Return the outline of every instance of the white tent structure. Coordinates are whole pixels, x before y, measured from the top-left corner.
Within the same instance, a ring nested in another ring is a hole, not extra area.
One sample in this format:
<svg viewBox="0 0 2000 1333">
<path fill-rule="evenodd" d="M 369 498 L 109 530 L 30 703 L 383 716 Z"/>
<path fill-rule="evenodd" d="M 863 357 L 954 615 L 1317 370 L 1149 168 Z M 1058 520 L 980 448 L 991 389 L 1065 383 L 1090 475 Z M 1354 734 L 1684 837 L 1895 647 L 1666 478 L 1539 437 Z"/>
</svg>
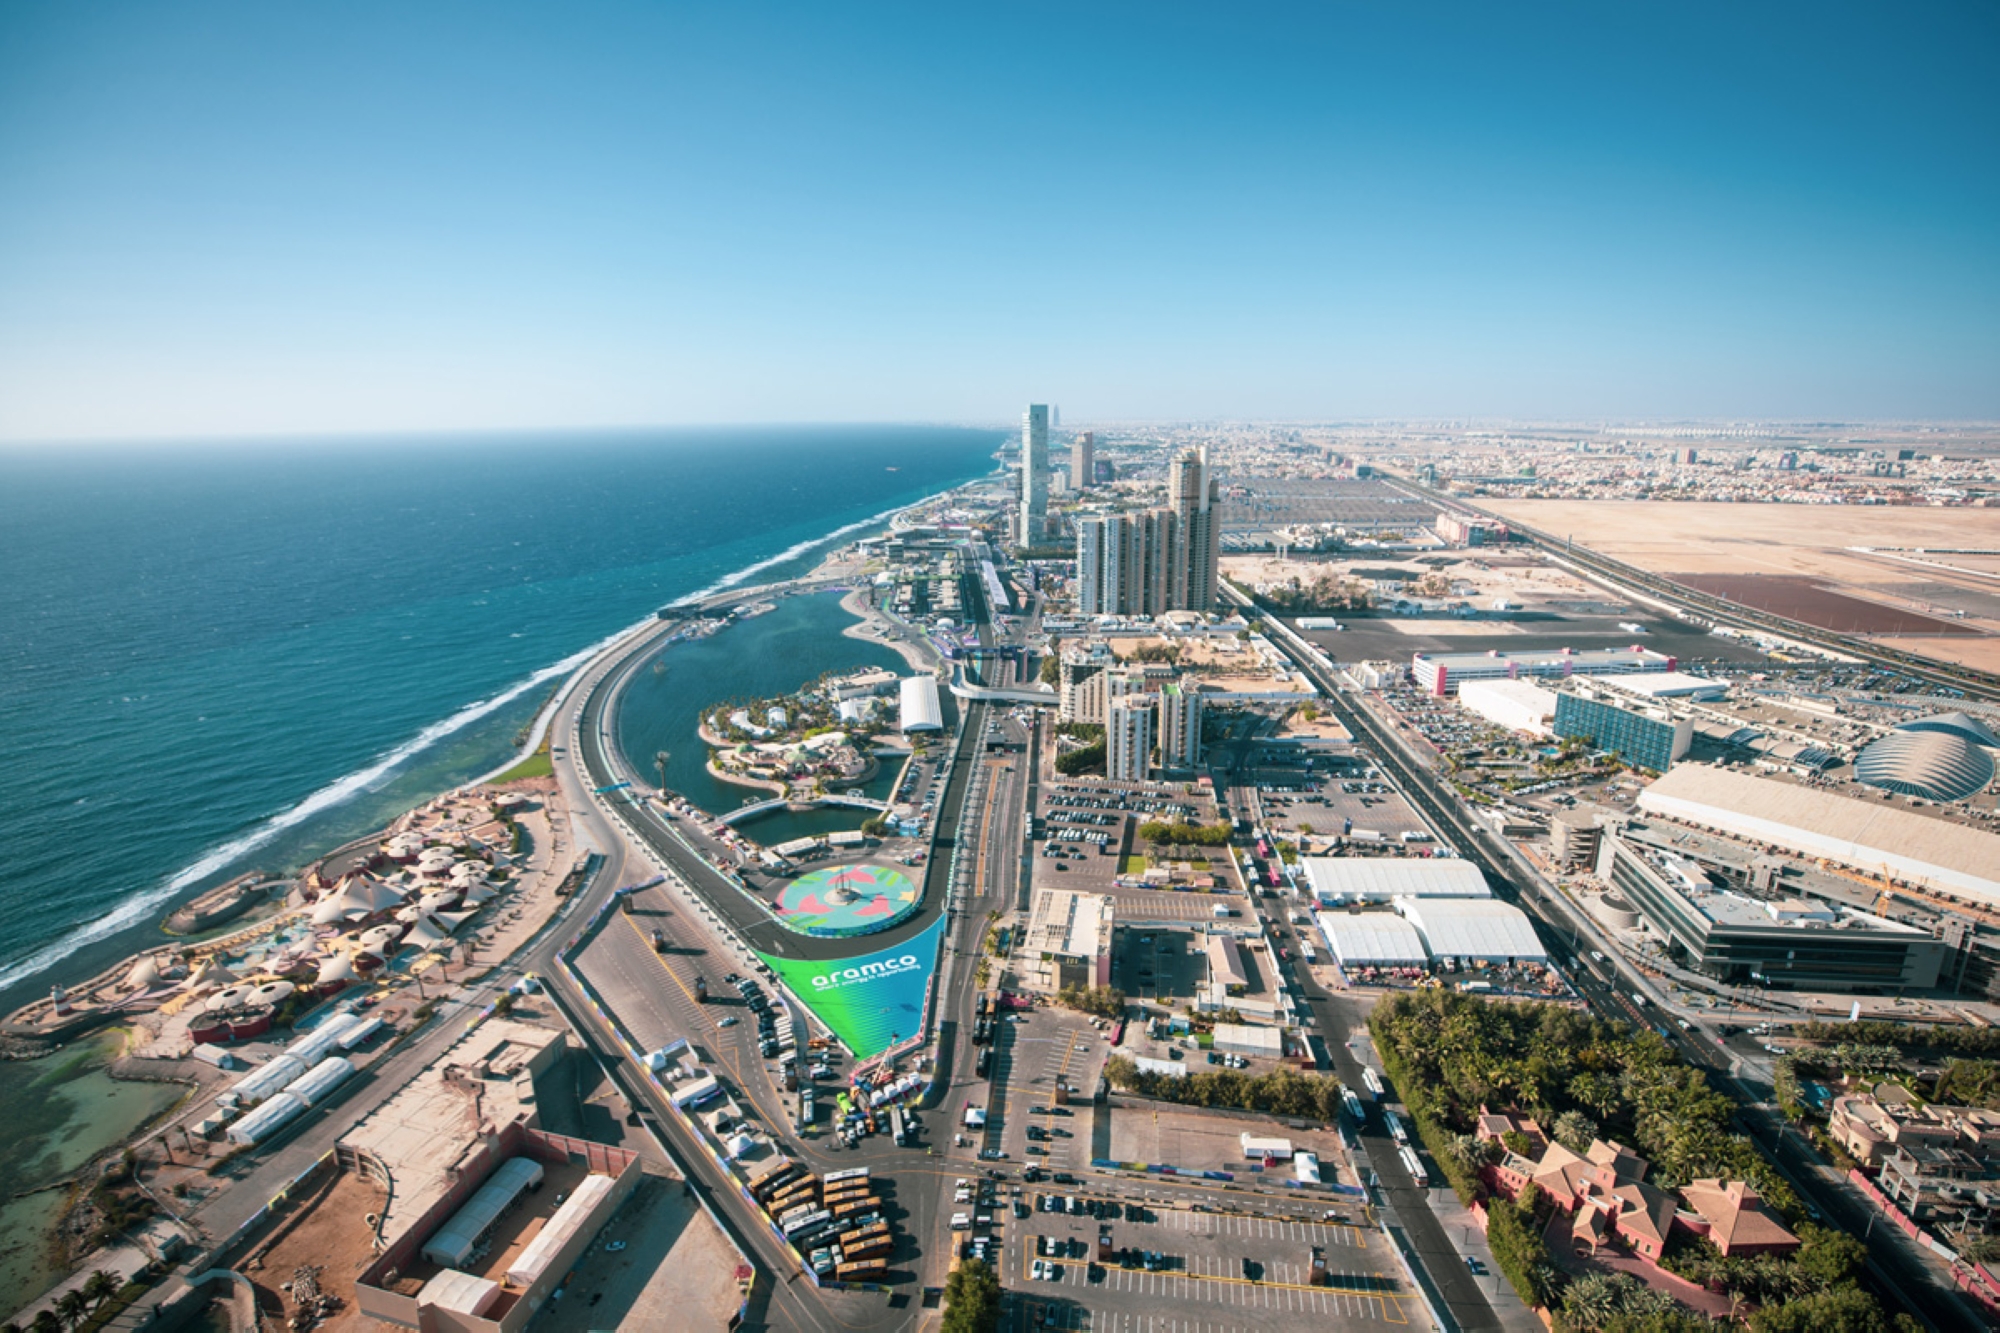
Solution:
<svg viewBox="0 0 2000 1333">
<path fill-rule="evenodd" d="M 146 989 L 158 984 L 161 979 L 159 968 L 154 958 L 149 955 L 141 957 L 128 974 L 127 983 L 136 989 Z"/>
<path fill-rule="evenodd" d="M 186 983 L 186 989 L 192 992 L 222 988 L 238 983 L 240 979 L 235 974 L 215 960 L 211 958 L 203 961 Z"/>
<path fill-rule="evenodd" d="M 357 976 L 350 958 L 344 954 L 336 954 L 326 958 L 319 967 L 316 980 L 318 985 L 328 985 L 338 982 L 350 982 L 356 980 Z"/>
</svg>

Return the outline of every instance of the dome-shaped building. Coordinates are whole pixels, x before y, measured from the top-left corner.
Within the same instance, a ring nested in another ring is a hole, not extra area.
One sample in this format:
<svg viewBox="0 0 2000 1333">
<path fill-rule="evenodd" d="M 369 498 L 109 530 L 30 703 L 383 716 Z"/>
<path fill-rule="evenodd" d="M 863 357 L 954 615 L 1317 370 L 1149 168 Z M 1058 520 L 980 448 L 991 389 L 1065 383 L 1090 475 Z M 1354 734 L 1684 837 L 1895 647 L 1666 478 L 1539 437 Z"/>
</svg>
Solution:
<svg viewBox="0 0 2000 1333">
<path fill-rule="evenodd" d="M 1977 744 L 1951 730 L 1897 729 L 1866 746 L 1856 757 L 1853 774 L 1859 782 L 1882 790 L 1939 801 L 1956 801 L 1978 792 L 1994 779 L 1995 769 L 1993 758 Z"/>
<path fill-rule="evenodd" d="M 1954 735 L 1975 745 L 1992 748 L 2000 747 L 2000 738 L 1981 720 L 1961 711 L 1933 715 L 1900 724 L 1895 730 L 1906 732 L 1924 732 Z"/>
</svg>

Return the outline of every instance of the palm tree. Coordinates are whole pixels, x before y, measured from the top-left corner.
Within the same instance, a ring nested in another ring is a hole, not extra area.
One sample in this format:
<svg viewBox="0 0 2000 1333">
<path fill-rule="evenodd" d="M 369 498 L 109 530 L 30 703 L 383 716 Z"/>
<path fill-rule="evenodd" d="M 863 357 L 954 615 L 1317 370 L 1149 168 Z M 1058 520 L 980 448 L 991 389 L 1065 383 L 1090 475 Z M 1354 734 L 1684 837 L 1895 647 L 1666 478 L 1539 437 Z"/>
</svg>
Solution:
<svg viewBox="0 0 2000 1333">
<path fill-rule="evenodd" d="M 36 1314 L 31 1326 L 35 1333 L 62 1333 L 63 1327 L 62 1320 L 51 1310 L 44 1308 Z"/>
<path fill-rule="evenodd" d="M 90 1314 L 90 1303 L 80 1290 L 73 1288 L 61 1294 L 56 1303 L 56 1313 L 64 1325 L 72 1329 L 80 1325 Z"/>
<path fill-rule="evenodd" d="M 665 792 L 665 772 L 670 756 L 670 751 L 662 749 L 655 752 L 654 762 L 659 779 L 659 787 L 663 796 Z"/>
<path fill-rule="evenodd" d="M 1574 1110 L 1564 1112 L 1557 1116 L 1552 1125 L 1552 1133 L 1557 1142 L 1577 1152 L 1584 1152 L 1598 1135 L 1598 1126 L 1590 1117 Z"/>
<path fill-rule="evenodd" d="M 91 1302 L 93 1309 L 100 1306 L 118 1293 L 121 1288 L 120 1282 L 105 1270 L 96 1270 L 81 1288 L 84 1297 Z"/>
</svg>

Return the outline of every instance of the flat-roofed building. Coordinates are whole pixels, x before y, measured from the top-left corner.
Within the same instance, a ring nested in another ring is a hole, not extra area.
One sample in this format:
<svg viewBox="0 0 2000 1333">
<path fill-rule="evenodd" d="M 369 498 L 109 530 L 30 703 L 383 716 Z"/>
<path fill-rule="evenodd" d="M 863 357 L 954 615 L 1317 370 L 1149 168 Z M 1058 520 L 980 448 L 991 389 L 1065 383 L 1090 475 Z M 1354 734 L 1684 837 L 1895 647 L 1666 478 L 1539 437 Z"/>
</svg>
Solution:
<svg viewBox="0 0 2000 1333">
<path fill-rule="evenodd" d="M 1491 897 L 1491 891 L 1482 872 L 1469 861 L 1450 857 L 1412 858 L 1308 857 L 1300 859 L 1303 870 L 1321 906 L 1361 902 L 1386 902 L 1405 897 Z"/>
<path fill-rule="evenodd" d="M 1468 680 L 1506 678 L 1567 678 L 1575 676 L 1673 671 L 1677 665 L 1676 658 L 1636 645 L 1624 648 L 1570 649 L 1504 653 L 1496 650 L 1483 653 L 1415 653 L 1412 662 L 1412 677 L 1425 691 L 1439 698 L 1455 692 Z"/>
<path fill-rule="evenodd" d="M 1810 989 L 1891 991 L 1935 986 L 1948 946 L 1926 932 L 1833 903 L 1792 898 L 1758 898 L 1722 887 L 1704 867 L 1682 856 L 1612 833 L 1605 833 L 1596 873 L 1633 904 L 1682 965 L 1728 983 Z"/>
<path fill-rule="evenodd" d="M 1247 988 L 1248 980 L 1234 937 L 1226 934 L 1211 934 L 1206 938 L 1204 947 L 1209 973 L 1208 980 L 1211 985 L 1220 987 L 1227 994 L 1239 994 Z"/>
<path fill-rule="evenodd" d="M 1599 677 L 1606 686 L 1639 697 L 1653 699 L 1682 699 L 1706 701 L 1724 698 L 1730 693 L 1730 683 L 1677 671 L 1633 674 L 1615 674 Z"/>
<path fill-rule="evenodd" d="M 1466 681 L 1457 694 L 1462 707 L 1502 727 L 1540 737 L 1550 735 L 1558 699 L 1554 692 L 1526 680 L 1499 678 L 1498 679 Z"/>
<path fill-rule="evenodd" d="M 1101 987 L 1110 985 L 1115 902 L 1110 895 L 1049 889 L 1036 890 L 1021 953 L 1023 980 L 1031 987 L 1051 994 L 1067 986 Z"/>
<path fill-rule="evenodd" d="M 1213 1031 L 1213 1049 L 1218 1052 L 1276 1060 L 1283 1056 L 1282 1036 L 1278 1028 L 1243 1024 L 1217 1023 Z"/>
<path fill-rule="evenodd" d="M 1942 895 L 1963 898 L 1990 909 L 2000 909 L 2000 836 L 1880 802 L 1705 765 L 1681 764 L 1644 790 L 1637 801 L 1641 811 L 1811 857 L 1822 857 L 1870 874 L 1885 874 Z"/>
<path fill-rule="evenodd" d="M 1694 723 L 1690 717 L 1677 717 L 1662 707 L 1652 706 L 1591 681 L 1574 683 L 1556 693 L 1553 732 L 1558 738 L 1583 741 L 1597 751 L 1616 753 L 1623 761 L 1661 774 L 1686 754 L 1691 743 Z"/>
<path fill-rule="evenodd" d="M 1106 774 L 1111 781 L 1143 781 L 1148 773 L 1152 744 L 1153 700 L 1145 694 L 1130 694 L 1109 701 L 1106 710 Z"/>
</svg>

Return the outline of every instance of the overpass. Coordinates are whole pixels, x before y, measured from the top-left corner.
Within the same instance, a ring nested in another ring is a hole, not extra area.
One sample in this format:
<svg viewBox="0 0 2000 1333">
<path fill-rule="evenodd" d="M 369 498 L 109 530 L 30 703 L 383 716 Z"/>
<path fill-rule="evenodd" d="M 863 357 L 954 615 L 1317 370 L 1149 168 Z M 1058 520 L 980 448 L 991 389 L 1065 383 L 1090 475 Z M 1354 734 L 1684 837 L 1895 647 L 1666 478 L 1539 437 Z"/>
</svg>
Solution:
<svg viewBox="0 0 2000 1333">
<path fill-rule="evenodd" d="M 950 693 L 956 698 L 969 702 L 1023 704 L 1040 707 L 1055 707 L 1059 702 L 1059 695 L 1052 690 L 979 686 L 969 685 L 964 682 L 962 668 L 955 668 L 949 687 Z"/>
</svg>

